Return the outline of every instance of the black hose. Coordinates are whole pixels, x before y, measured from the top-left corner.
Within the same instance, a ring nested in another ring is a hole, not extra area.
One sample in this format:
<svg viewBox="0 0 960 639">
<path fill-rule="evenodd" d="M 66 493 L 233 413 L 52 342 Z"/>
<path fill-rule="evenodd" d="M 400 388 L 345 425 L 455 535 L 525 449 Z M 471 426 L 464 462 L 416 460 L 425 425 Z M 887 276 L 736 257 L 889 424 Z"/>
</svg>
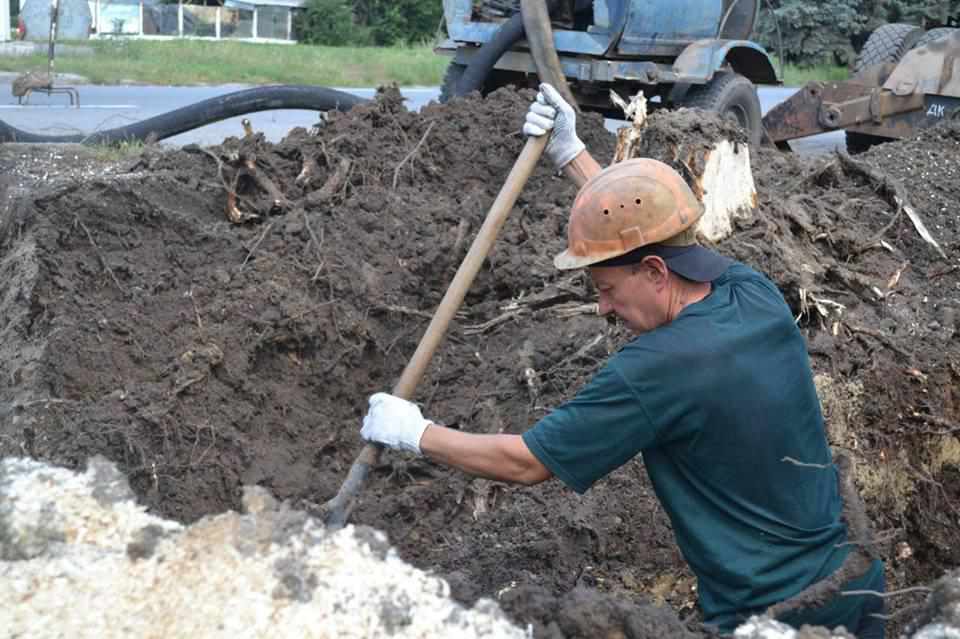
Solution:
<svg viewBox="0 0 960 639">
<path fill-rule="evenodd" d="M 518 41 L 523 38 L 525 32 L 521 13 L 517 12 L 506 21 L 502 23 L 493 38 L 483 44 L 477 54 L 473 56 L 456 85 L 453 96 L 464 96 L 473 91 L 481 91 L 485 81 L 499 58 Z"/>
<path fill-rule="evenodd" d="M 522 12 L 518 11 L 503 23 L 491 39 L 483 44 L 480 49 L 472 58 L 457 83 L 453 92 L 453 96 L 464 96 L 473 91 L 481 91 L 485 81 L 501 56 L 517 42 L 525 36 L 525 31 Z M 562 0 L 547 0 L 547 12 L 551 16 L 562 7 Z"/>
<path fill-rule="evenodd" d="M 53 135 L 43 135 L 26 132 L 0 121 L 0 142 L 45 143 L 80 143 L 90 145 L 104 144 L 108 145 L 134 141 L 161 140 L 218 121 L 244 114 L 274 109 L 300 109 L 322 111 L 336 110 L 345 111 L 368 100 L 343 92 L 323 87 L 296 85 L 282 86 L 278 85 L 248 89 L 212 98 L 125 126 L 89 134 Z"/>
</svg>

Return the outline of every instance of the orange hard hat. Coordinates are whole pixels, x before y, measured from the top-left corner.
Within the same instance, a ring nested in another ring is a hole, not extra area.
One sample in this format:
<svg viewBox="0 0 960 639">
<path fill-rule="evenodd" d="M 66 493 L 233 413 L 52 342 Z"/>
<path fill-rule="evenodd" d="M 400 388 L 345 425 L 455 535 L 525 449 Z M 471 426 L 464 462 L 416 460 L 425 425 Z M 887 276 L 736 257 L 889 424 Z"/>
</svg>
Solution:
<svg viewBox="0 0 960 639">
<path fill-rule="evenodd" d="M 696 244 L 694 224 L 703 216 L 704 207 L 681 176 L 667 164 L 648 158 L 635 158 L 613 164 L 594 175 L 581 187 L 572 206 L 568 227 L 568 248 L 554 259 L 555 266 L 562 270 L 581 268 L 623 255 L 640 247 L 656 243 L 671 246 L 687 246 Z"/>
</svg>

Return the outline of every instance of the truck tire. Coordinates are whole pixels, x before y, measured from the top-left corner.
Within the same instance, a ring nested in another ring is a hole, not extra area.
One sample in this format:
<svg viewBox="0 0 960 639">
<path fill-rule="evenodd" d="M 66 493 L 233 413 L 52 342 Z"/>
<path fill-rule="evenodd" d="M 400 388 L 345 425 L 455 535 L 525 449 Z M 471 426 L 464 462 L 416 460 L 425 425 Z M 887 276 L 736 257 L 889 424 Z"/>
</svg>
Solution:
<svg viewBox="0 0 960 639">
<path fill-rule="evenodd" d="M 924 46 L 936 40 L 938 40 L 952 34 L 957 29 L 949 27 L 939 27 L 927 31 L 913 46 L 914 49 Z"/>
<path fill-rule="evenodd" d="M 873 65 L 898 62 L 903 56 L 908 51 L 920 41 L 924 35 L 923 29 L 913 25 L 898 23 L 884 24 L 873 31 L 861 50 L 854 64 L 853 71 L 854 76 L 860 71 Z M 862 152 L 877 144 L 887 141 L 887 138 L 851 131 L 845 131 L 847 152 L 853 154 Z"/>
<path fill-rule="evenodd" d="M 691 87 L 682 101 L 681 106 L 692 108 L 698 108 L 718 113 L 724 116 L 734 118 L 747 134 L 750 143 L 756 145 L 760 143 L 762 132 L 762 123 L 761 108 L 755 85 L 744 76 L 734 72 L 718 72 L 707 84 Z"/>
<path fill-rule="evenodd" d="M 854 76 L 863 69 L 874 65 L 899 61 L 905 53 L 913 47 L 924 35 L 923 29 L 914 25 L 899 23 L 893 23 L 880 26 L 872 32 L 855 60 L 853 71 Z"/>
</svg>

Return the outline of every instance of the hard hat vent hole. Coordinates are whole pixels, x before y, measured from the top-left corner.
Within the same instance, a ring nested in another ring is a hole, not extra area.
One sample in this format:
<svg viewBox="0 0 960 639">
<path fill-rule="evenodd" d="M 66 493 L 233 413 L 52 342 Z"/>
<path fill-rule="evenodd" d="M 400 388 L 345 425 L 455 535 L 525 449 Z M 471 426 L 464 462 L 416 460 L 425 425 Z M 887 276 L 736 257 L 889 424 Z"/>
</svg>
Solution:
<svg viewBox="0 0 960 639">
<path fill-rule="evenodd" d="M 640 198 L 636 198 L 638 199 L 635 199 L 635 203 L 637 206 L 641 206 L 642 205 L 642 201 Z"/>
<path fill-rule="evenodd" d="M 620 206 L 621 209 L 625 208 L 625 205 L 621 203 Z"/>
<path fill-rule="evenodd" d="M 603 212 L 604 215 L 609 215 L 610 212 L 609 209 L 604 209 Z"/>
</svg>

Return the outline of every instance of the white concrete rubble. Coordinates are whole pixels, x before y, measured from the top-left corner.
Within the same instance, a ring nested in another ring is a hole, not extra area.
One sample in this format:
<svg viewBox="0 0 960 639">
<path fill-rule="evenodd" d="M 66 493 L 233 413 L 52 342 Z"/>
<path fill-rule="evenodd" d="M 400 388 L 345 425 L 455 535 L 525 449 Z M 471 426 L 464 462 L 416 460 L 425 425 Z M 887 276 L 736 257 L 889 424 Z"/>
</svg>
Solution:
<svg viewBox="0 0 960 639">
<path fill-rule="evenodd" d="M 138 638 L 196 637 L 213 638 L 340 638 L 390 636 L 398 639 L 436 637 L 525 639 L 530 633 L 512 624 L 493 600 L 482 600 L 469 610 L 451 599 L 446 581 L 403 563 L 383 533 L 370 528 L 350 526 L 332 533 L 315 518 L 278 502 L 261 487 L 244 488 L 244 513 L 229 512 L 204 518 L 189 527 L 154 516 L 138 505 L 127 481 L 112 463 L 101 458 L 92 458 L 83 474 L 22 457 L 0 460 L 0 602 L 0 626 L 7 637 Z M 913 639 L 960 639 L 960 569 L 936 581 L 924 607 L 905 633 Z M 845 630 L 804 627 L 798 630 L 766 617 L 754 616 L 735 630 L 735 639 L 850 639 Z"/>
<path fill-rule="evenodd" d="M 188 527 L 153 516 L 138 505 L 124 477 L 105 459 L 93 459 L 82 475 L 28 459 L 6 459 L 0 462 L 0 601 L 0 627 L 8 637 L 125 637 L 334 638 L 385 636 L 400 638 L 429 637 L 484 637 L 525 638 L 526 632 L 511 624 L 494 602 L 482 600 L 469 610 L 451 599 L 446 582 L 402 562 L 381 532 L 353 525 L 330 533 L 316 519 L 278 503 L 261 488 L 245 488 L 243 514 L 231 512 L 205 518 Z"/>
</svg>

